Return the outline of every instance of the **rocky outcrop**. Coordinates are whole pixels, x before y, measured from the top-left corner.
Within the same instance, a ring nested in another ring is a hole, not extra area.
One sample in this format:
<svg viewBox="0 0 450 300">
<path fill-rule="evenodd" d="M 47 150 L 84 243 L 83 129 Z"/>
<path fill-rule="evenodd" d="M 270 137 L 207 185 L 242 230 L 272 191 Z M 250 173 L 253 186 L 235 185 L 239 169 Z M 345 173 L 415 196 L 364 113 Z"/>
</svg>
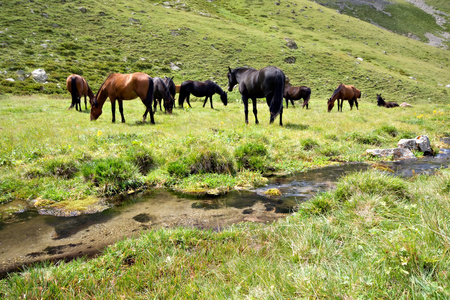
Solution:
<svg viewBox="0 0 450 300">
<path fill-rule="evenodd" d="M 412 159 L 417 159 L 412 151 L 419 151 L 424 153 L 424 155 L 434 155 L 434 151 L 431 147 L 429 139 L 426 135 L 416 137 L 415 139 L 402 139 L 397 143 L 397 148 L 387 149 L 370 149 L 366 150 L 366 153 L 373 156 L 385 158 L 392 157 L 393 160 Z"/>
</svg>

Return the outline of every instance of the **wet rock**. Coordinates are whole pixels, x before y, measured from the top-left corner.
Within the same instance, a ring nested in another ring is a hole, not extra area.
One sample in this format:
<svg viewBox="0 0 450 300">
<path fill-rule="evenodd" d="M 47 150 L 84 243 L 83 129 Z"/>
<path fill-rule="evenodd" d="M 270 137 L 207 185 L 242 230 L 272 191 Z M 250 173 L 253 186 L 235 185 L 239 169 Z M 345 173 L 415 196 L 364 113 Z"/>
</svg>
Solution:
<svg viewBox="0 0 450 300">
<path fill-rule="evenodd" d="M 286 44 L 287 47 L 291 49 L 298 49 L 298 47 L 295 41 L 291 39 L 287 38 L 285 38 Z"/>
<path fill-rule="evenodd" d="M 393 148 L 391 149 L 370 149 L 366 150 L 366 153 L 370 155 L 384 158 L 388 157 L 392 157 L 394 160 L 411 159 L 416 159 L 415 155 L 413 154 L 411 150 L 404 148 Z"/>
<path fill-rule="evenodd" d="M 175 64 L 172 62 L 170 64 L 170 68 L 173 70 L 177 71 L 180 70 L 180 67 L 179 67 Z"/>
<path fill-rule="evenodd" d="M 419 136 L 414 139 L 403 139 L 399 141 L 397 146 L 404 149 L 408 149 L 412 151 L 416 150 L 424 153 L 424 155 L 433 155 L 434 153 L 433 149 L 431 147 L 430 142 L 428 136 L 424 135 L 420 135 L 422 136 Z"/>
</svg>

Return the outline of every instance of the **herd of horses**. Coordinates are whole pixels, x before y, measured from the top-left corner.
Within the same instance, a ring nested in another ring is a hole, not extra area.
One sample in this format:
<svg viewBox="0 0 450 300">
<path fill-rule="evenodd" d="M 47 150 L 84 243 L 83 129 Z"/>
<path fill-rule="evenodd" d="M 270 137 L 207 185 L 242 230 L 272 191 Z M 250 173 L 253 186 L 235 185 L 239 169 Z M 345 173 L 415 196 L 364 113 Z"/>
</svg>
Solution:
<svg viewBox="0 0 450 300">
<path fill-rule="evenodd" d="M 219 94 L 223 105 L 227 105 L 227 94 L 219 85 L 209 80 L 203 82 L 188 80 L 179 85 L 175 85 L 172 78 L 151 77 L 145 73 L 138 72 L 129 74 L 122 74 L 116 73 L 110 74 L 100 87 L 95 96 L 86 81 L 82 76 L 75 74 L 70 75 L 66 81 L 66 86 L 72 97 L 71 108 L 81 111 L 81 97 L 84 97 L 85 109 L 87 109 L 87 96 L 91 105 L 90 120 L 96 120 L 102 113 L 103 105 L 109 97 L 111 103 L 112 115 L 112 122 L 115 122 L 115 104 L 117 99 L 122 122 L 125 122 L 123 111 L 123 100 L 132 100 L 139 97 L 146 108 L 143 117 L 143 123 L 149 113 L 150 121 L 154 125 L 154 114 L 157 110 L 158 103 L 162 112 L 161 104 L 164 104 L 165 113 L 171 113 L 175 103 L 175 95 L 179 92 L 178 104 L 182 108 L 185 100 L 191 108 L 189 100 L 191 94 L 196 97 L 205 97 L 203 108 L 209 99 L 213 109 L 212 98 L 213 94 Z M 257 98 L 265 98 L 270 112 L 270 123 L 274 122 L 275 118 L 279 115 L 279 124 L 282 125 L 283 103 L 283 97 L 286 101 L 286 108 L 290 100 L 293 106 L 293 101 L 303 99 L 302 107 L 307 109 L 311 95 L 311 89 L 305 86 L 293 87 L 282 70 L 272 65 L 258 70 L 247 67 L 239 67 L 234 69 L 228 68 L 228 92 L 232 91 L 234 86 L 238 84 L 244 106 L 245 121 L 248 125 L 248 100 L 252 99 L 253 114 L 255 118 L 255 123 L 259 123 L 257 115 Z M 354 104 L 358 107 L 358 98 L 361 98 L 361 91 L 351 85 L 340 84 L 327 101 L 328 113 L 333 109 L 336 99 L 338 103 L 338 111 L 342 111 L 343 100 L 348 100 L 351 111 Z M 400 106 L 396 103 L 383 101 L 381 95 L 377 95 L 378 106 L 391 107 Z"/>
</svg>

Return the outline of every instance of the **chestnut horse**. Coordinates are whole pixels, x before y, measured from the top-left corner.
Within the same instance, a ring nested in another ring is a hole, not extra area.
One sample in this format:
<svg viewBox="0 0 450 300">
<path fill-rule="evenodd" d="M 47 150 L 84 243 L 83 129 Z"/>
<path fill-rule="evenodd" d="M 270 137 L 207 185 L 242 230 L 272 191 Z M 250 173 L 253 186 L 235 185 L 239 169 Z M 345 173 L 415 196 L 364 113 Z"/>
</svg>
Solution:
<svg viewBox="0 0 450 300">
<path fill-rule="evenodd" d="M 95 96 L 86 81 L 82 76 L 76 74 L 72 74 L 67 78 L 66 83 L 67 90 L 71 93 L 72 98 L 72 102 L 68 110 L 75 106 L 76 110 L 82 112 L 81 105 L 81 96 L 84 96 L 85 108 L 87 110 L 87 103 L 86 96 L 88 96 L 91 102 Z"/>
<path fill-rule="evenodd" d="M 229 83 L 228 90 L 231 92 L 233 88 L 236 84 L 239 84 L 239 90 L 241 94 L 244 105 L 245 123 L 248 124 L 248 99 L 251 99 L 253 104 L 253 113 L 255 117 L 255 124 L 259 123 L 257 116 L 257 98 L 265 97 L 270 111 L 270 123 L 273 123 L 275 118 L 280 114 L 280 126 L 282 126 L 283 100 L 283 95 L 285 84 L 285 74 L 278 68 L 273 66 L 269 66 L 259 70 L 246 67 L 239 67 L 232 70 L 229 68 L 227 75 Z"/>
<path fill-rule="evenodd" d="M 180 89 L 178 101 L 179 102 L 179 106 L 183 107 L 184 101 L 186 99 L 187 104 L 191 107 L 189 100 L 191 94 L 197 97 L 205 97 L 203 108 L 206 104 L 209 97 L 210 100 L 210 105 L 213 110 L 212 97 L 216 93 L 220 95 L 222 103 L 226 106 L 227 104 L 227 93 L 222 90 L 219 85 L 210 80 L 207 80 L 203 82 L 188 80 L 182 83 Z"/>
<path fill-rule="evenodd" d="M 295 87 L 290 84 L 289 79 L 286 78 L 286 80 L 284 92 L 283 97 L 285 98 L 286 102 L 286 108 L 288 108 L 289 99 L 294 107 L 294 100 L 298 100 L 303 99 L 304 101 L 302 105 L 302 109 L 306 106 L 307 110 L 311 94 L 311 90 L 309 87 L 303 86 Z"/>
<path fill-rule="evenodd" d="M 167 83 L 169 78 L 168 78 L 163 79 L 159 77 L 155 77 L 153 78 L 154 88 L 154 112 L 156 112 L 158 103 L 159 102 L 160 111 L 162 111 L 161 105 L 162 99 L 164 99 L 164 103 L 165 111 L 166 112 L 172 113 L 172 109 L 174 105 L 174 99 L 173 97 L 175 93 L 172 95 L 170 91 L 169 87 Z M 173 85 L 173 91 L 175 91 L 175 85 Z"/>
<path fill-rule="evenodd" d="M 395 102 L 385 102 L 383 98 L 382 99 L 381 94 L 377 94 L 377 104 L 378 106 L 382 106 L 388 108 L 397 107 L 400 105 Z"/>
<path fill-rule="evenodd" d="M 358 108 L 358 103 L 357 99 L 362 97 L 361 96 L 361 92 L 353 86 L 352 85 L 348 85 L 340 84 L 333 93 L 331 97 L 327 102 L 328 108 L 328 112 L 330 112 L 334 106 L 334 103 L 337 99 L 338 105 L 338 111 L 340 110 L 342 112 L 343 101 L 348 100 L 352 111 L 353 105 L 354 102 L 356 105 L 357 110 Z"/>
<path fill-rule="evenodd" d="M 120 113 L 122 118 L 122 124 L 125 120 L 123 113 L 123 100 L 132 100 L 139 97 L 146 107 L 146 110 L 143 116 L 143 121 L 145 123 L 147 112 L 150 112 L 151 123 L 154 124 L 154 119 L 152 107 L 154 85 L 151 77 L 144 73 L 136 72 L 138 73 L 126 74 L 112 73 L 101 86 L 91 105 L 90 120 L 96 120 L 102 113 L 102 108 L 108 97 L 110 99 L 112 112 L 112 122 L 115 122 L 115 101 L 118 100 Z"/>
</svg>

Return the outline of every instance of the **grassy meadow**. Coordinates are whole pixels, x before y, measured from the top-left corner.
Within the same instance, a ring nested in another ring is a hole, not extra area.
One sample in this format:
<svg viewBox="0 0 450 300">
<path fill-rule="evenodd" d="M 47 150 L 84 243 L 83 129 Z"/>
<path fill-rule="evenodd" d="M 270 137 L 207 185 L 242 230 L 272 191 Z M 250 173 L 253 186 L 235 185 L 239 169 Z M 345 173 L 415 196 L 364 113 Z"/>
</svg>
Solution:
<svg viewBox="0 0 450 300">
<path fill-rule="evenodd" d="M 444 146 L 440 139 L 450 136 L 450 71 L 449 52 L 390 32 L 306 0 L 280 1 L 257 0 L 243 1 L 176 1 L 120 0 L 54 1 L 50 3 L 37 0 L 31 2 L 0 1 L 0 187 L 1 223 L 9 221 L 25 202 L 36 207 L 54 208 L 68 214 L 101 210 L 102 200 L 114 195 L 148 189 L 163 188 L 199 196 L 264 185 L 270 175 L 284 176 L 343 162 L 378 162 L 366 154 L 366 149 L 395 147 L 400 139 L 428 135 L 435 150 Z M 323 298 L 444 299 L 450 297 L 449 252 L 450 172 L 444 169 L 433 176 L 418 176 L 408 179 L 397 178 L 373 170 L 346 176 L 340 180 L 336 190 L 320 194 L 298 207 L 298 212 L 273 224 L 244 223 L 216 232 L 185 228 L 157 229 L 144 233 L 137 239 L 128 239 L 111 246 L 95 259 L 81 258 L 69 263 L 42 263 L 0 280 L 0 298 L 56 299 L 60 298 L 93 299 L 129 298 L 138 299 L 274 299 Z M 89 122 L 89 110 L 67 110 L 71 101 L 65 86 L 66 77 L 74 73 L 84 76 L 95 93 L 109 73 L 145 72 L 153 77 L 172 76 L 177 84 L 185 80 L 214 80 L 226 90 L 228 67 L 248 66 L 259 68 L 274 64 L 283 70 L 293 85 L 307 85 L 313 90 L 309 110 L 302 109 L 299 102 L 283 111 L 283 127 L 269 123 L 269 110 L 263 98 L 258 104 L 259 125 L 249 111 L 249 125 L 244 124 L 244 109 L 238 89 L 228 93 L 228 106 L 223 106 L 218 95 L 213 96 L 215 110 L 203 105 L 203 99 L 191 98 L 192 108 L 175 108 L 173 114 L 155 113 L 155 125 L 141 122 L 144 106 L 139 99 L 124 102 L 125 123 L 111 123 L 111 104 L 106 103 L 98 120 Z M 340 83 L 355 85 L 363 94 L 357 111 L 344 102 L 343 112 L 326 112 L 326 100 Z M 409 102 L 413 107 L 387 109 L 376 106 L 376 93 L 381 93 L 386 101 Z M 46 84 L 36 83 L 29 74 L 36 68 L 44 69 L 49 77 Z M 297 49 L 287 47 L 288 40 L 296 41 Z M 172 70 L 171 63 L 177 65 L 181 70 Z"/>
</svg>

